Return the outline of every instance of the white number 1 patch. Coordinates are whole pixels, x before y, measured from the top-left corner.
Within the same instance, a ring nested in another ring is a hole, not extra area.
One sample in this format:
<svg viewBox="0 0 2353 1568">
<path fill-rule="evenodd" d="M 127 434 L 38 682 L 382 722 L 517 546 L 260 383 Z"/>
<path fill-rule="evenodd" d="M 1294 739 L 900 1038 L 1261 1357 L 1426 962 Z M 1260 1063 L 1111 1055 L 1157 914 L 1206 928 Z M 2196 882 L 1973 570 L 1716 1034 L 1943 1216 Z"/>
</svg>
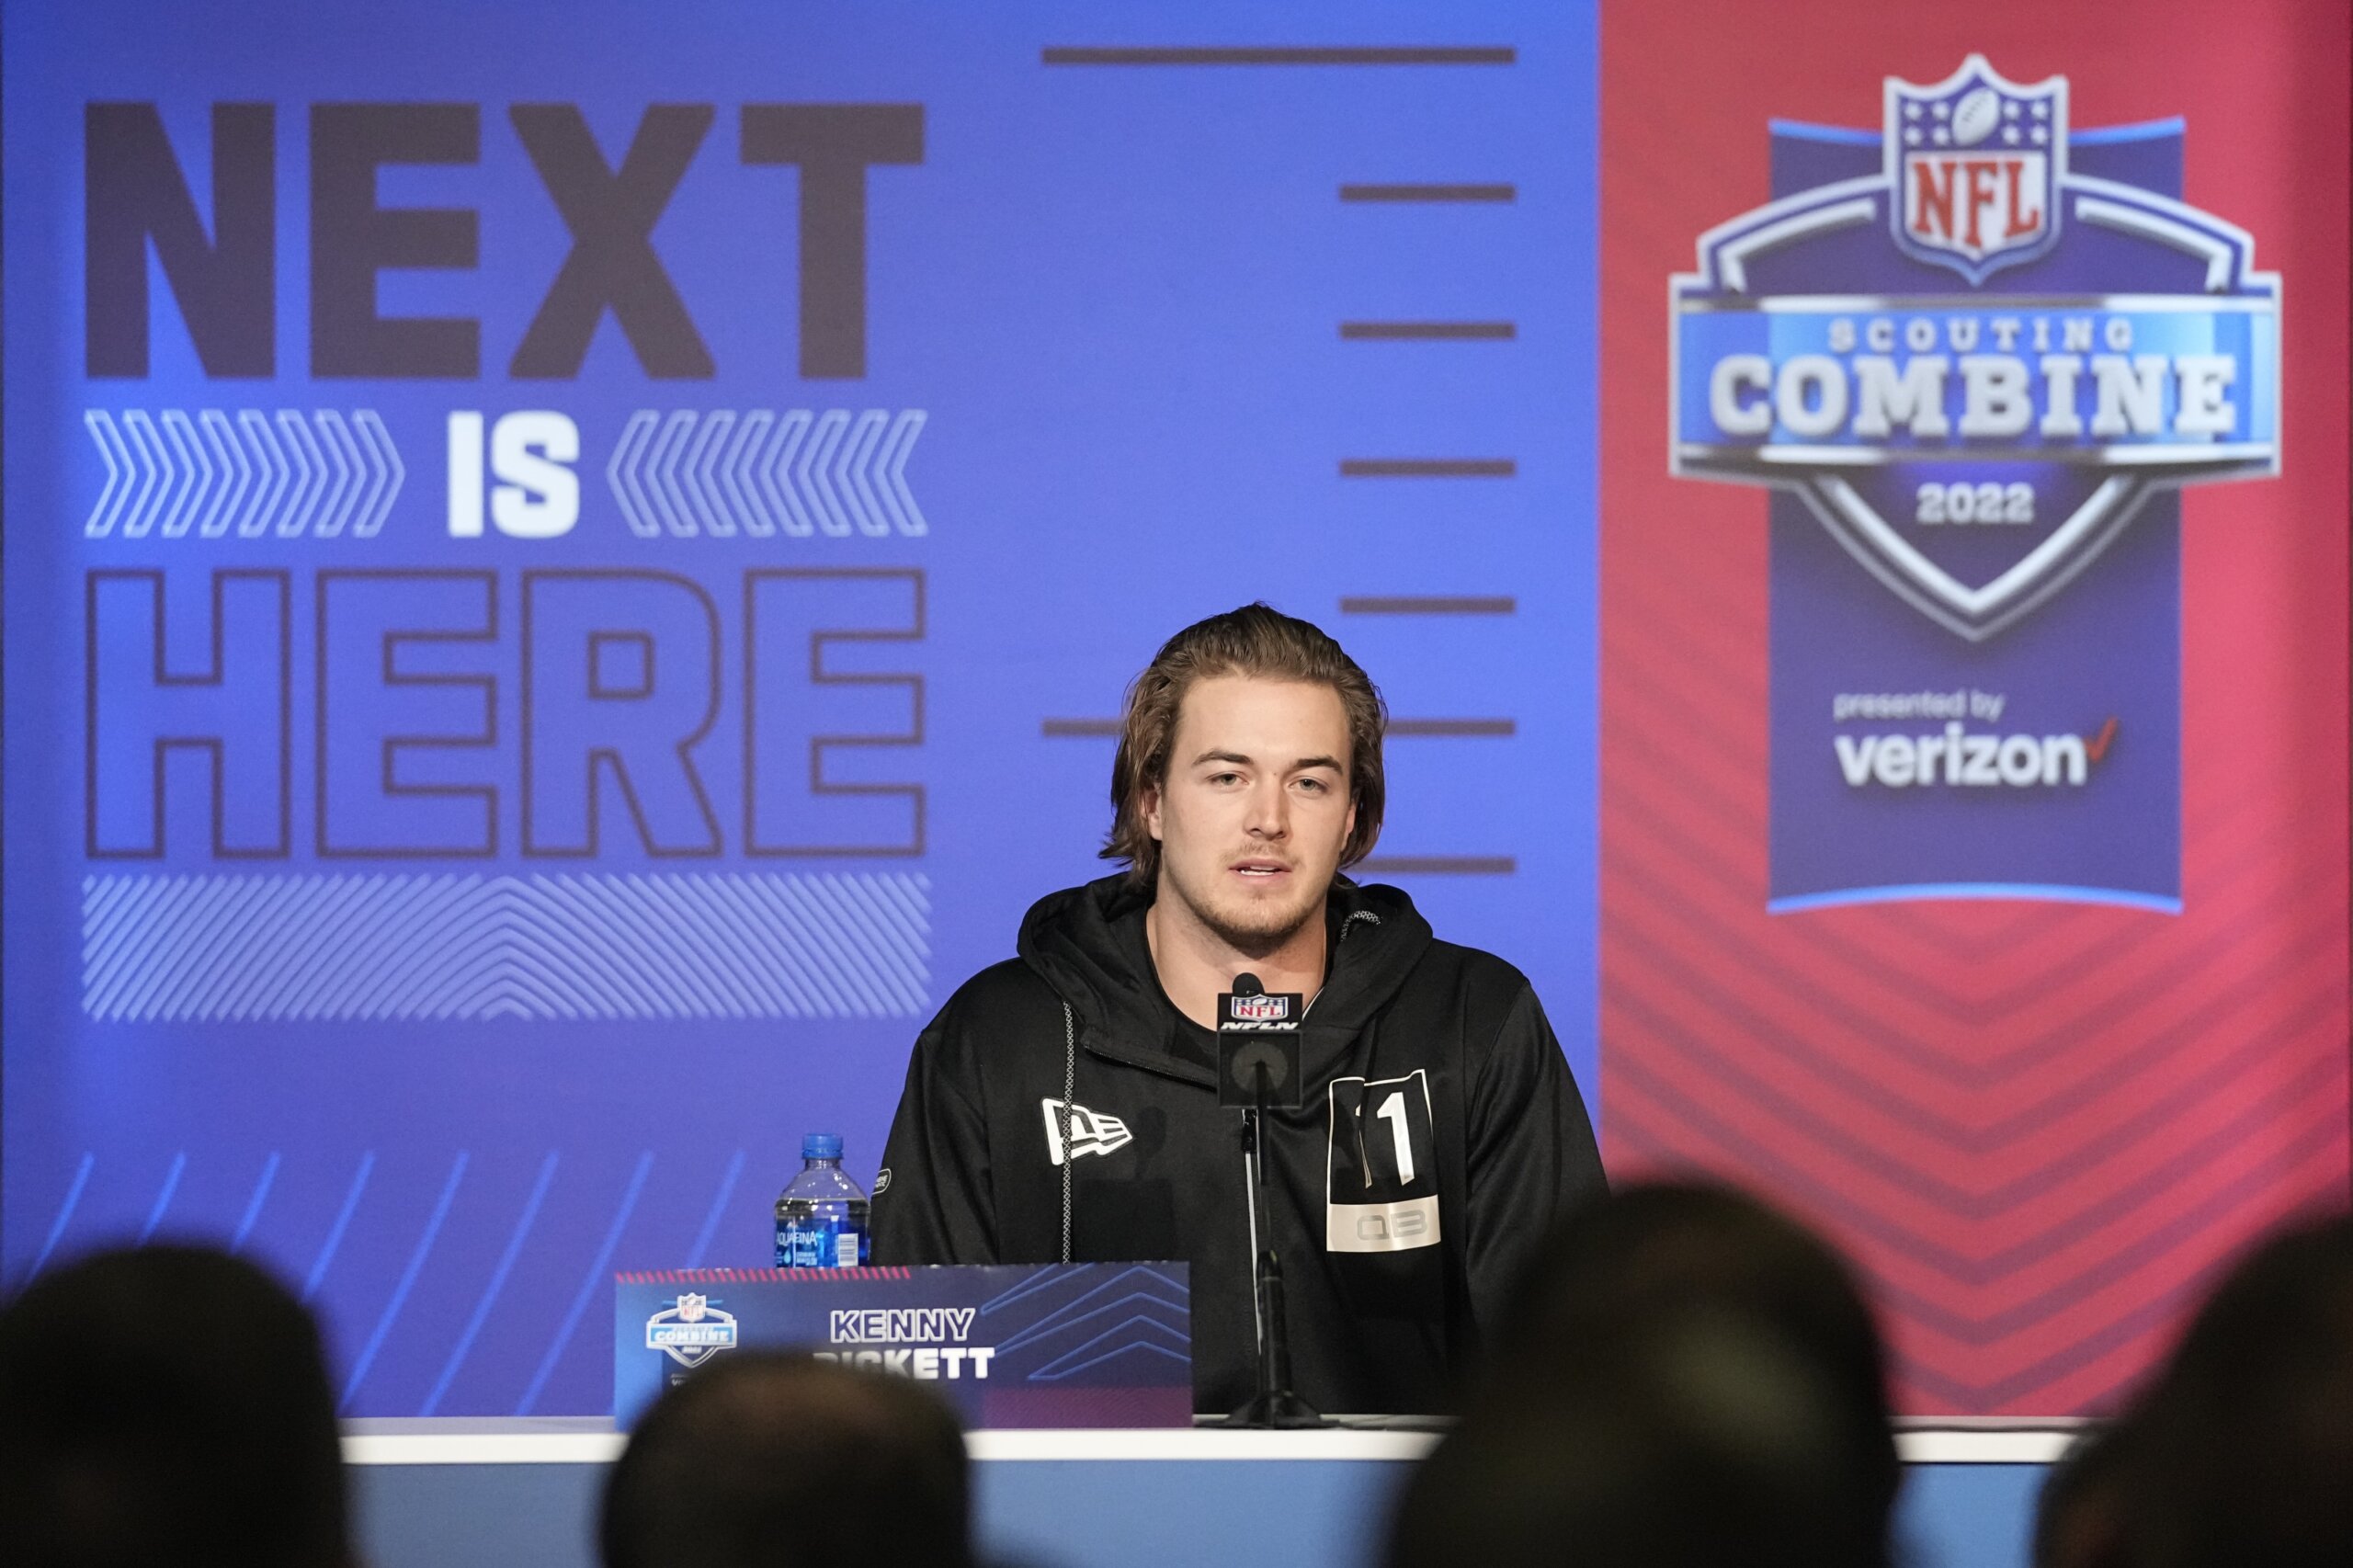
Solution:
<svg viewBox="0 0 2353 1568">
<path fill-rule="evenodd" d="M 1425 1071 L 1390 1080 L 1338 1079 L 1330 1084 L 1330 1132 L 1327 1163 L 1326 1246 L 1330 1252 L 1379 1253 L 1437 1245 L 1441 1238 L 1434 1151 L 1434 1116 Z"/>
</svg>

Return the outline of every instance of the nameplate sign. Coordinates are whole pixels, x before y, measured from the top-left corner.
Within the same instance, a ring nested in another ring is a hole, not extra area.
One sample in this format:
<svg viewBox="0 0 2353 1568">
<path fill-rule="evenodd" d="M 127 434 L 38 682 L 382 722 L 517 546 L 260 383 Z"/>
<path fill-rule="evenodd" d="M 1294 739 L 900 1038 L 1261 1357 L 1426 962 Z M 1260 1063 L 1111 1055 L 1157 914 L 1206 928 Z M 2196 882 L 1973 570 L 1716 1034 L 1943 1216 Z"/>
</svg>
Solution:
<svg viewBox="0 0 2353 1568">
<path fill-rule="evenodd" d="M 1188 1265 L 1152 1263 L 790 1269 L 713 1268 L 622 1272 L 616 1276 L 614 1415 L 626 1430 L 665 1388 L 715 1358 L 750 1347 L 791 1349 L 925 1382 L 954 1408 L 968 1428 L 1188 1426 L 1192 1414 Z"/>
</svg>

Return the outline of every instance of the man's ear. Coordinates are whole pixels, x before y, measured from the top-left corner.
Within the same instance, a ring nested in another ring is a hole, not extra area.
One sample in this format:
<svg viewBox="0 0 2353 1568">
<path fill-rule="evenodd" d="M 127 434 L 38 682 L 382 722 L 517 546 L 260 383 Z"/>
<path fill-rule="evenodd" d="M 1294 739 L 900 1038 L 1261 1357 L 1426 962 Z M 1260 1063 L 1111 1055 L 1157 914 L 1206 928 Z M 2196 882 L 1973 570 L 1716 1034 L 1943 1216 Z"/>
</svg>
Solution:
<svg viewBox="0 0 2353 1568">
<path fill-rule="evenodd" d="M 1152 839 L 1156 843 L 1163 840 L 1162 808 L 1163 792 L 1159 785 L 1146 785 L 1141 791 L 1139 799 L 1140 815 Z"/>
</svg>

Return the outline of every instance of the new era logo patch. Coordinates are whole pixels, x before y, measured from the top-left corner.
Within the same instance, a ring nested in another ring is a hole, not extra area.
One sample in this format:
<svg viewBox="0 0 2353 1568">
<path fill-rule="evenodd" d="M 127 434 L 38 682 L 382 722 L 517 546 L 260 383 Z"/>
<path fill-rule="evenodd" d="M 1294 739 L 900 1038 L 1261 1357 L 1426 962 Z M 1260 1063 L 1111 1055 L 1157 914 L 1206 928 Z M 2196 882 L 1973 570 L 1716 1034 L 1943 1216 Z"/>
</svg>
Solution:
<svg viewBox="0 0 2353 1568">
<path fill-rule="evenodd" d="M 1108 1154 L 1131 1142 L 1132 1135 L 1123 1121 L 1116 1116 L 1094 1111 L 1073 1102 L 1069 1108 L 1069 1157 L 1074 1160 L 1090 1154 Z M 1065 1160 L 1062 1130 L 1063 1103 L 1048 1097 L 1041 1102 L 1051 1164 L 1059 1167 Z"/>
</svg>

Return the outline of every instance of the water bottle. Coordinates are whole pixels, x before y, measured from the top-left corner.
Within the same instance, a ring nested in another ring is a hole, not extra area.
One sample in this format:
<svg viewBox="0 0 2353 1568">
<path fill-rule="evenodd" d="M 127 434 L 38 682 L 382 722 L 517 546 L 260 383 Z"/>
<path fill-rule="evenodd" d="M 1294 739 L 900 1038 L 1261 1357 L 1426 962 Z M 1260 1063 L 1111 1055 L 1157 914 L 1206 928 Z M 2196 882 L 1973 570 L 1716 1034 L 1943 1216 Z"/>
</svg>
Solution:
<svg viewBox="0 0 2353 1568">
<path fill-rule="evenodd" d="M 802 1141 L 803 1170 L 783 1189 L 775 1205 L 777 1267 L 847 1267 L 865 1264 L 870 1252 L 868 1196 L 840 1169 L 844 1143 L 838 1134 L 807 1134 Z"/>
</svg>

